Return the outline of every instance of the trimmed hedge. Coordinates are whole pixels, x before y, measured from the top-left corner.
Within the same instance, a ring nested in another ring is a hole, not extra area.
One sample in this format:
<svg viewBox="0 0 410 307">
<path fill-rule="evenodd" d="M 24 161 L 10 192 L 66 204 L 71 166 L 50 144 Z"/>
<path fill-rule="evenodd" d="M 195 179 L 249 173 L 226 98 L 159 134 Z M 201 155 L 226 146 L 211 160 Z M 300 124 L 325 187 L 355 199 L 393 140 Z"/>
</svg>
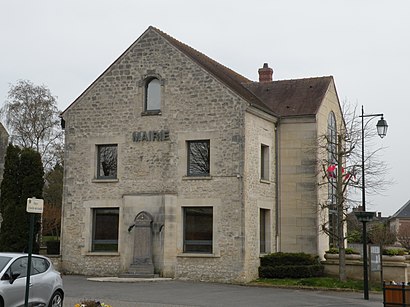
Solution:
<svg viewBox="0 0 410 307">
<path fill-rule="evenodd" d="M 315 265 L 319 264 L 319 260 L 317 256 L 313 256 L 309 254 L 303 253 L 287 253 L 280 252 L 276 253 L 269 254 L 261 258 L 261 267 L 267 266 L 271 266 L 273 267 L 277 266 L 296 265 Z"/>
<path fill-rule="evenodd" d="M 318 264 L 316 265 L 297 265 L 275 266 L 276 267 L 269 266 L 259 267 L 259 278 L 298 278 L 319 277 L 324 276 L 324 266 Z"/>
<path fill-rule="evenodd" d="M 259 268 L 259 277 L 264 278 L 298 278 L 317 277 L 324 276 L 324 266 L 321 265 L 318 257 L 303 253 L 284 253 L 280 252 L 278 253 L 272 253 L 261 258 L 261 265 Z"/>
</svg>

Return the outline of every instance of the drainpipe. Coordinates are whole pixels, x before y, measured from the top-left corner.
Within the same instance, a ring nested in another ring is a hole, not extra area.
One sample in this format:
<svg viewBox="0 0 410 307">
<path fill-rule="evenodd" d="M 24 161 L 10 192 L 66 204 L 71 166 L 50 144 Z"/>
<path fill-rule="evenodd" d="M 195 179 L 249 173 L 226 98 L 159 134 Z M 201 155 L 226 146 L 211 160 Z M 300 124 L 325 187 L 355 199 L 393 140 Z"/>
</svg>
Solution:
<svg viewBox="0 0 410 307">
<path fill-rule="evenodd" d="M 280 166 L 279 161 L 279 135 L 278 131 L 279 127 L 279 123 L 280 119 L 278 119 L 278 120 L 275 124 L 275 230 L 276 248 L 276 252 L 277 252 L 281 251 L 281 247 L 280 232 L 279 230 L 281 226 L 280 220 L 280 199 L 279 195 L 280 191 L 279 170 Z"/>
</svg>

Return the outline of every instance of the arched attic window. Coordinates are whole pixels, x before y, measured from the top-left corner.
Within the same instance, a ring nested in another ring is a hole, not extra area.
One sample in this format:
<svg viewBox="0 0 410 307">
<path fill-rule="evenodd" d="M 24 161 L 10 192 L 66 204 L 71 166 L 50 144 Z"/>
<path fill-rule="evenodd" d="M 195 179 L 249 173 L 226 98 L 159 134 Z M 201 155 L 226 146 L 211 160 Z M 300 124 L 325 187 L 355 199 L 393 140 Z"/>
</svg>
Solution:
<svg viewBox="0 0 410 307">
<path fill-rule="evenodd" d="M 160 113 L 161 109 L 161 82 L 158 78 L 154 77 L 153 77 L 146 79 L 145 88 L 145 100 L 144 111 L 150 113 Z"/>
</svg>

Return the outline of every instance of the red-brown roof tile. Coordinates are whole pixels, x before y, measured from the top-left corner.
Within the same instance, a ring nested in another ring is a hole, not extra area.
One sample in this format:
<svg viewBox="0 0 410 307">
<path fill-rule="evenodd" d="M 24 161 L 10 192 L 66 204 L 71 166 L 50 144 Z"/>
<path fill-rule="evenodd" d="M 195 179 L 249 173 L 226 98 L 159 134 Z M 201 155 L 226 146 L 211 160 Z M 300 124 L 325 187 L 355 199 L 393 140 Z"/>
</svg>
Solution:
<svg viewBox="0 0 410 307">
<path fill-rule="evenodd" d="M 333 77 L 325 77 L 302 79 L 280 81 L 276 81 L 265 83 L 254 82 L 215 61 L 203 54 L 154 27 L 150 27 L 158 33 L 173 45 L 229 87 L 238 94 L 247 100 L 251 104 L 276 115 L 283 116 L 289 116 L 312 115 L 316 114 L 331 81 Z"/>
<path fill-rule="evenodd" d="M 334 77 L 329 76 L 327 77 L 321 77 L 301 79 L 276 81 L 265 83 L 254 82 L 243 85 L 261 100 L 273 111 L 283 117 L 292 116 L 315 115 L 317 112 Z"/>
</svg>

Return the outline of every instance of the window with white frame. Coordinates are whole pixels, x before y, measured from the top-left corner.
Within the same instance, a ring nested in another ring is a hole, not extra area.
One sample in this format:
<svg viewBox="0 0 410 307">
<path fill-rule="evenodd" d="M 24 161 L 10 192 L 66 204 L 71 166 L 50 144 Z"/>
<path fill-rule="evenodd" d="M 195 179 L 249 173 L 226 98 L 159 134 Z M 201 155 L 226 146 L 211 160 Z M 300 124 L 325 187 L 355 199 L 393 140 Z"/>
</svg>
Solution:
<svg viewBox="0 0 410 307">
<path fill-rule="evenodd" d="M 187 152 L 188 159 L 187 164 L 187 176 L 210 176 L 210 140 L 195 140 L 193 141 L 187 141 L 187 147 L 188 153 Z"/>
<path fill-rule="evenodd" d="M 183 214 L 184 219 L 183 230 L 184 234 L 183 241 L 183 249 L 184 253 L 202 253 L 211 254 L 213 251 L 213 207 L 183 207 Z"/>
<path fill-rule="evenodd" d="M 108 145 L 97 145 L 97 179 L 117 179 L 117 144 L 110 144 Z"/>
<path fill-rule="evenodd" d="M 119 221 L 119 208 L 93 208 L 92 211 L 92 243 L 91 250 L 94 252 L 118 252 L 118 243 Z"/>
<path fill-rule="evenodd" d="M 260 171 L 262 180 L 269 180 L 269 146 L 262 144 L 261 145 L 261 157 L 260 161 L 261 169 Z"/>
</svg>

